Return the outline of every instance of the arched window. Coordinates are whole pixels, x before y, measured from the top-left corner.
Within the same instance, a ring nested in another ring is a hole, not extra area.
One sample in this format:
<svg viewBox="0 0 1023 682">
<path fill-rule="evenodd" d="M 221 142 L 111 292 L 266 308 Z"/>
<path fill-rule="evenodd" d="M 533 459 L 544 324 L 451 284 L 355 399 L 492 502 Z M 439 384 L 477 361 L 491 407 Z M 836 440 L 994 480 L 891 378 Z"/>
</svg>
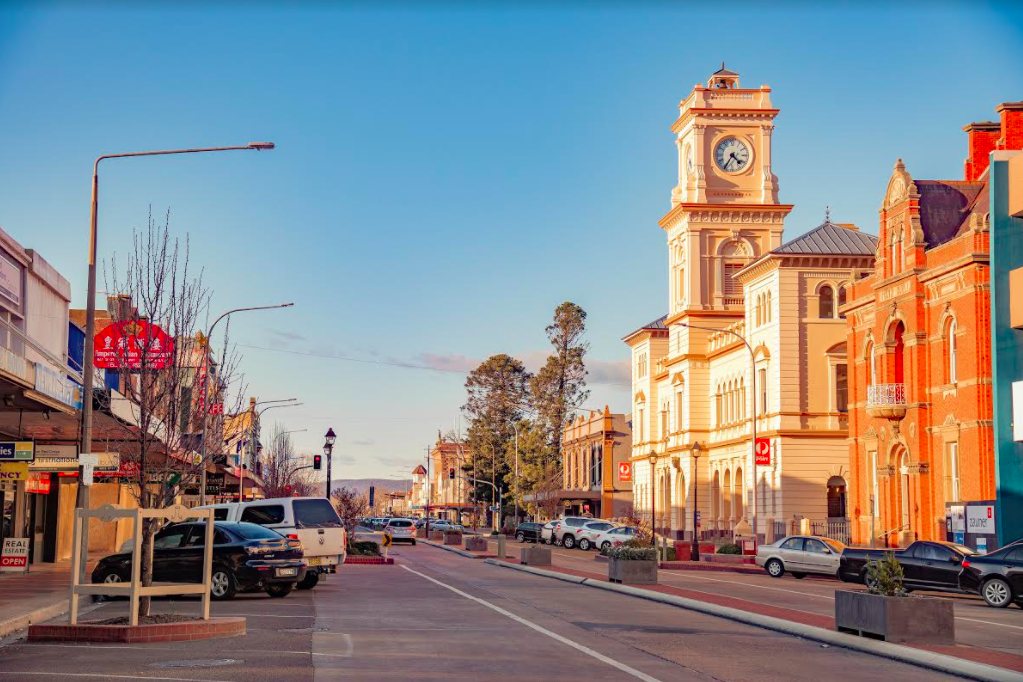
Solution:
<svg viewBox="0 0 1023 682">
<path fill-rule="evenodd" d="M 892 275 L 897 274 L 901 272 L 902 260 L 901 235 L 893 231 L 891 238 L 891 259 L 892 263 L 891 272 Z"/>
<path fill-rule="evenodd" d="M 957 325 L 954 319 L 948 323 L 946 343 L 947 365 L 948 384 L 957 382 L 957 341 L 956 337 Z"/>
<path fill-rule="evenodd" d="M 818 292 L 818 308 L 819 318 L 824 319 L 830 319 L 834 317 L 834 293 L 832 288 L 828 285 L 822 285 Z"/>
<path fill-rule="evenodd" d="M 765 311 L 765 322 L 771 322 L 772 318 L 772 295 L 770 291 L 766 292 Z"/>
<path fill-rule="evenodd" d="M 894 364 L 894 383 L 905 383 L 904 368 L 904 352 L 905 346 L 904 341 L 905 325 L 900 321 L 897 325 L 893 334 L 895 343 Z"/>
<path fill-rule="evenodd" d="M 828 518 L 843 519 L 846 517 L 846 481 L 840 476 L 831 476 L 827 483 L 827 502 Z"/>
<path fill-rule="evenodd" d="M 960 466 L 958 454 L 958 442 L 949 442 L 945 444 L 945 475 L 944 479 L 945 485 L 945 502 L 957 502 L 961 499 L 960 494 L 960 478 L 959 476 Z"/>
<path fill-rule="evenodd" d="M 865 357 L 868 367 L 868 383 L 873 385 L 878 383 L 877 370 L 875 352 L 875 346 L 873 342 L 869 342 L 866 348 Z"/>
<path fill-rule="evenodd" d="M 676 388 L 675 399 L 675 422 L 676 420 L 675 430 L 678 432 L 683 431 L 684 415 L 683 390 L 681 385 Z"/>
<path fill-rule="evenodd" d="M 847 299 L 847 286 L 841 286 L 838 291 L 838 307 L 840 308 L 846 303 Z M 839 311 L 839 316 L 841 319 L 845 319 L 845 314 Z"/>
<path fill-rule="evenodd" d="M 877 468 L 877 451 L 873 450 L 868 452 L 868 465 L 870 468 L 869 474 L 871 482 L 871 515 L 875 518 L 879 516 L 880 503 L 879 496 L 879 484 Z"/>
</svg>

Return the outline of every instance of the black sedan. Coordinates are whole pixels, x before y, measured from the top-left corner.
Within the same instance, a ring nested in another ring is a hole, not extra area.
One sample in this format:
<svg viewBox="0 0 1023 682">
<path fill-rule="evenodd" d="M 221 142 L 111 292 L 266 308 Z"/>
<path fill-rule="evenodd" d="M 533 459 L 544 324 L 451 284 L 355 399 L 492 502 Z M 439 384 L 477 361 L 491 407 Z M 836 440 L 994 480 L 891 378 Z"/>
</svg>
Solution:
<svg viewBox="0 0 1023 682">
<path fill-rule="evenodd" d="M 516 540 L 520 542 L 541 542 L 541 533 L 544 524 L 529 522 L 520 524 L 516 529 L 515 534 Z"/>
<path fill-rule="evenodd" d="M 979 593 L 990 607 L 1004 608 L 1015 602 L 1023 608 L 1023 540 L 987 554 L 972 556 L 963 562 L 963 570 L 959 577 L 960 588 L 969 592 Z"/>
<path fill-rule="evenodd" d="M 214 545 L 212 553 L 211 594 L 212 599 L 229 599 L 239 592 L 264 590 L 273 597 L 286 597 L 307 572 L 300 542 L 283 536 L 275 531 L 253 523 L 216 522 L 214 527 Z M 205 522 L 169 524 L 156 534 L 154 543 L 153 582 L 202 582 L 206 529 Z M 131 580 L 131 552 L 107 556 L 100 561 L 92 573 L 92 582 L 123 582 Z"/>
</svg>

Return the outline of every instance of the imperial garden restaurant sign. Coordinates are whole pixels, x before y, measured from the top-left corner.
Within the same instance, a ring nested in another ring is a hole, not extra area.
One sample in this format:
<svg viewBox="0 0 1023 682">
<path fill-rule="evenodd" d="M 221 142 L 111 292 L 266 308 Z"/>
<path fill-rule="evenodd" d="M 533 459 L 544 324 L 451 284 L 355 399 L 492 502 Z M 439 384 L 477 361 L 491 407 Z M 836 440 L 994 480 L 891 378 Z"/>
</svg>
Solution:
<svg viewBox="0 0 1023 682">
<path fill-rule="evenodd" d="M 144 359 L 146 368 L 158 370 L 166 368 L 172 359 L 174 347 L 173 339 L 158 326 L 144 321 L 129 320 L 111 324 L 98 333 L 94 340 L 94 363 L 97 368 L 137 370 L 142 368 Z"/>
</svg>

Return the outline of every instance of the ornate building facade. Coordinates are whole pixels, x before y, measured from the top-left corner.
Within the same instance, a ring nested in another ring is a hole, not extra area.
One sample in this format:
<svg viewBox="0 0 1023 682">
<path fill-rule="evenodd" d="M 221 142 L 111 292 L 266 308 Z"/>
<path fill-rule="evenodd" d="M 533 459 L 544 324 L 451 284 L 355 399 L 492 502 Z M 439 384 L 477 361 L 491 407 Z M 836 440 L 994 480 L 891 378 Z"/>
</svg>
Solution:
<svg viewBox="0 0 1023 682">
<path fill-rule="evenodd" d="M 1023 102 L 999 106 L 1002 121 L 973 123 L 965 127 L 969 148 L 963 180 L 922 180 L 913 178 L 900 158 L 896 163 L 880 208 L 880 239 L 871 274 L 854 285 L 846 307 L 849 352 L 854 354 L 850 376 L 850 454 L 852 473 L 854 540 L 904 546 L 915 539 L 945 539 L 947 505 L 994 500 L 996 483 L 993 432 L 990 270 L 990 201 L 988 167 L 991 151 L 1023 148 L 1023 126 Z"/>
<path fill-rule="evenodd" d="M 629 415 L 611 413 L 606 405 L 603 412 L 592 410 L 575 418 L 564 429 L 562 442 L 563 468 L 563 489 L 560 494 L 565 515 L 591 515 L 597 518 L 614 518 L 624 516 L 632 505 L 631 448 L 631 429 L 629 425 Z"/>
<path fill-rule="evenodd" d="M 771 538 L 796 517 L 845 524 L 844 493 L 848 466 L 845 325 L 838 311 L 852 282 L 872 264 L 876 240 L 852 226 L 825 222 L 801 238 L 782 244 L 784 221 L 793 206 L 778 202 L 778 181 L 771 168 L 771 141 L 777 109 L 772 106 L 769 87 L 742 89 L 738 74 L 722 68 L 680 103 L 680 115 L 673 125 L 679 157 L 677 186 L 672 190 L 672 209 L 659 221 L 667 242 L 669 275 L 668 314 L 623 338 L 632 350 L 633 400 L 633 491 L 635 508 L 661 533 L 678 539 L 691 537 L 697 507 L 700 511 L 702 536 L 729 536 L 740 522 L 752 523 L 755 509 L 760 539 Z M 770 463 L 757 466 L 753 454 L 754 414 L 756 434 L 771 441 Z"/>
</svg>

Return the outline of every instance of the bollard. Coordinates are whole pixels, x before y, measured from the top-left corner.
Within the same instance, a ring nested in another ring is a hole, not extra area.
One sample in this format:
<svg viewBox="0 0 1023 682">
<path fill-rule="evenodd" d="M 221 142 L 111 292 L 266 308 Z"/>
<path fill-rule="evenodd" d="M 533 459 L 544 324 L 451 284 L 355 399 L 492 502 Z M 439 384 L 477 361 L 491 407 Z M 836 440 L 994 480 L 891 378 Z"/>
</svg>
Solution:
<svg viewBox="0 0 1023 682">
<path fill-rule="evenodd" d="M 506 557 L 506 548 L 505 544 L 506 540 L 506 536 L 502 534 L 497 534 L 497 550 L 498 558 L 502 560 Z"/>
</svg>

